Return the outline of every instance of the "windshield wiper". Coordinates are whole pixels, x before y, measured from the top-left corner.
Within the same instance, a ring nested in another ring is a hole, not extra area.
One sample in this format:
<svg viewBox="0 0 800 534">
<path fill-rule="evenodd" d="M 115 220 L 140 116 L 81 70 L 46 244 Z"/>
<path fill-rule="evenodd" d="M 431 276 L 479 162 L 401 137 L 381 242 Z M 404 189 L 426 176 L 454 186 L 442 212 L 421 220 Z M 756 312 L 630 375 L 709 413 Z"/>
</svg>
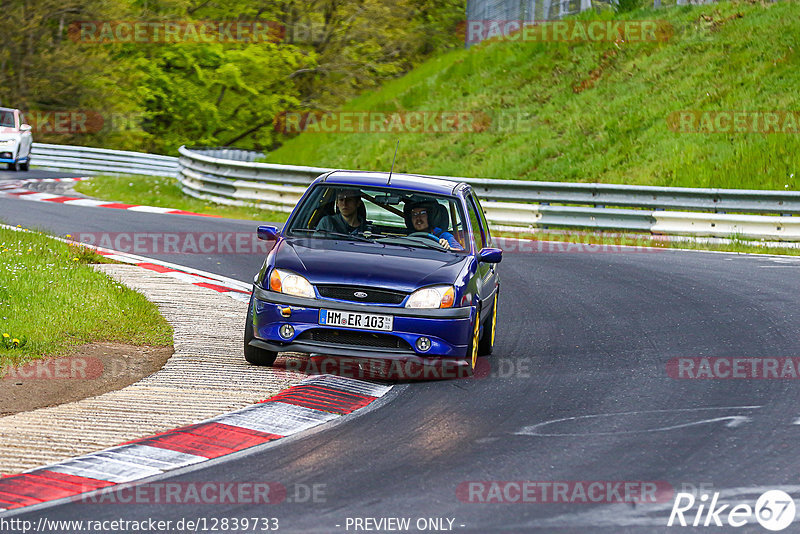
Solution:
<svg viewBox="0 0 800 534">
<path fill-rule="evenodd" d="M 426 238 L 406 237 L 387 237 L 385 238 L 377 239 L 376 242 L 384 244 L 391 244 L 412 247 L 417 247 L 428 248 L 441 251 L 447 251 L 440 245 L 434 243 Z"/>
<path fill-rule="evenodd" d="M 337 232 L 321 229 L 295 229 L 291 232 L 305 232 L 313 234 L 320 234 L 326 236 L 330 236 L 338 238 L 343 238 L 367 242 L 372 242 L 372 240 L 362 235 Z"/>
</svg>

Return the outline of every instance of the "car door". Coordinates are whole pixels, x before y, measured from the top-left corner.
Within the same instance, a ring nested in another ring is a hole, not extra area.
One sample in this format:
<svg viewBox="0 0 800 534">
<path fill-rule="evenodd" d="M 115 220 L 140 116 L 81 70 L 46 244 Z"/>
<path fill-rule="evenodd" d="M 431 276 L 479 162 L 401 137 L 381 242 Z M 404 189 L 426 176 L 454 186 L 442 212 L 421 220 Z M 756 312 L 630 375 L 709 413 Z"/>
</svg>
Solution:
<svg viewBox="0 0 800 534">
<path fill-rule="evenodd" d="M 496 246 L 492 237 L 490 231 L 485 215 L 484 211 L 477 196 L 471 196 L 475 203 L 480 221 L 481 228 L 484 233 L 484 247 L 493 248 Z M 499 286 L 498 264 L 493 263 L 489 264 L 484 264 L 489 266 L 485 286 L 491 289 L 488 293 L 487 299 L 491 302 Z"/>
<path fill-rule="evenodd" d="M 474 280 L 474 287 L 480 301 L 482 310 L 482 320 L 491 310 L 490 306 L 497 286 L 496 264 L 479 262 Z M 476 255 L 481 249 L 490 247 L 491 236 L 488 231 L 482 211 L 473 195 L 469 193 L 466 198 L 468 216 L 475 247 Z"/>
</svg>

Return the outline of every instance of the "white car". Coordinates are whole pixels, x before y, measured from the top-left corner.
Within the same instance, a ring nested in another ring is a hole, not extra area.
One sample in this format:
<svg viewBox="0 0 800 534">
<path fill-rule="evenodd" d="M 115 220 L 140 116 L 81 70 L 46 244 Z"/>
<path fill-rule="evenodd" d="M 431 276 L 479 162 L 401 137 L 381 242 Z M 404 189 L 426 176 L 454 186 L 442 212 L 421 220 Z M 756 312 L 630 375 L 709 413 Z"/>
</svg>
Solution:
<svg viewBox="0 0 800 534">
<path fill-rule="evenodd" d="M 18 109 L 0 108 L 0 163 L 7 163 L 9 170 L 17 171 L 21 169 L 25 171 L 29 169 L 31 159 L 30 155 L 32 142 L 31 126 L 24 123 L 23 115 Z"/>
</svg>

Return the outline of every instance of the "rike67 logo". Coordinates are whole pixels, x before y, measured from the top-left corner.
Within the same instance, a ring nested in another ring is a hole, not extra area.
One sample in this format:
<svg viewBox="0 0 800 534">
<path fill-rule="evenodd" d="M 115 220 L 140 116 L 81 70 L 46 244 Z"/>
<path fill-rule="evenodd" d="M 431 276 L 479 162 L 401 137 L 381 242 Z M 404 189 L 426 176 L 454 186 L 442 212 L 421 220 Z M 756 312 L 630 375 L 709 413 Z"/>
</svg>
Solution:
<svg viewBox="0 0 800 534">
<path fill-rule="evenodd" d="M 691 493 L 678 493 L 675 498 L 667 526 L 690 526 L 694 527 L 703 526 L 729 526 L 737 528 L 749 524 L 758 523 L 764 528 L 771 531 L 780 531 L 786 529 L 793 521 L 795 517 L 795 504 L 791 496 L 782 490 L 769 490 L 759 496 L 754 507 L 747 503 L 723 504 L 719 502 L 720 493 L 716 492 L 710 497 L 706 492 L 697 497 Z"/>
</svg>

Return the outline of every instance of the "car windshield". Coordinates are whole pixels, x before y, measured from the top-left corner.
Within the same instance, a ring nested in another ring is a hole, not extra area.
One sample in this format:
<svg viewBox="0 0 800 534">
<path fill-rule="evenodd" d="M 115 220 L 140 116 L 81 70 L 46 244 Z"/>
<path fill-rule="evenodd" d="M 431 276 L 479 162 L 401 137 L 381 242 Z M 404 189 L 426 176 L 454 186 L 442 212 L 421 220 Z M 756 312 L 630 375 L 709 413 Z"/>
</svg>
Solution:
<svg viewBox="0 0 800 534">
<path fill-rule="evenodd" d="M 469 249 L 466 243 L 464 219 L 458 198 L 408 190 L 320 184 L 313 189 L 297 209 L 285 232 L 287 236 L 327 239 L 344 239 L 376 242 L 389 245 L 462 252 Z"/>
<path fill-rule="evenodd" d="M 9 127 L 14 128 L 15 126 L 14 116 L 12 112 L 8 111 L 0 111 L 0 127 Z"/>
</svg>

